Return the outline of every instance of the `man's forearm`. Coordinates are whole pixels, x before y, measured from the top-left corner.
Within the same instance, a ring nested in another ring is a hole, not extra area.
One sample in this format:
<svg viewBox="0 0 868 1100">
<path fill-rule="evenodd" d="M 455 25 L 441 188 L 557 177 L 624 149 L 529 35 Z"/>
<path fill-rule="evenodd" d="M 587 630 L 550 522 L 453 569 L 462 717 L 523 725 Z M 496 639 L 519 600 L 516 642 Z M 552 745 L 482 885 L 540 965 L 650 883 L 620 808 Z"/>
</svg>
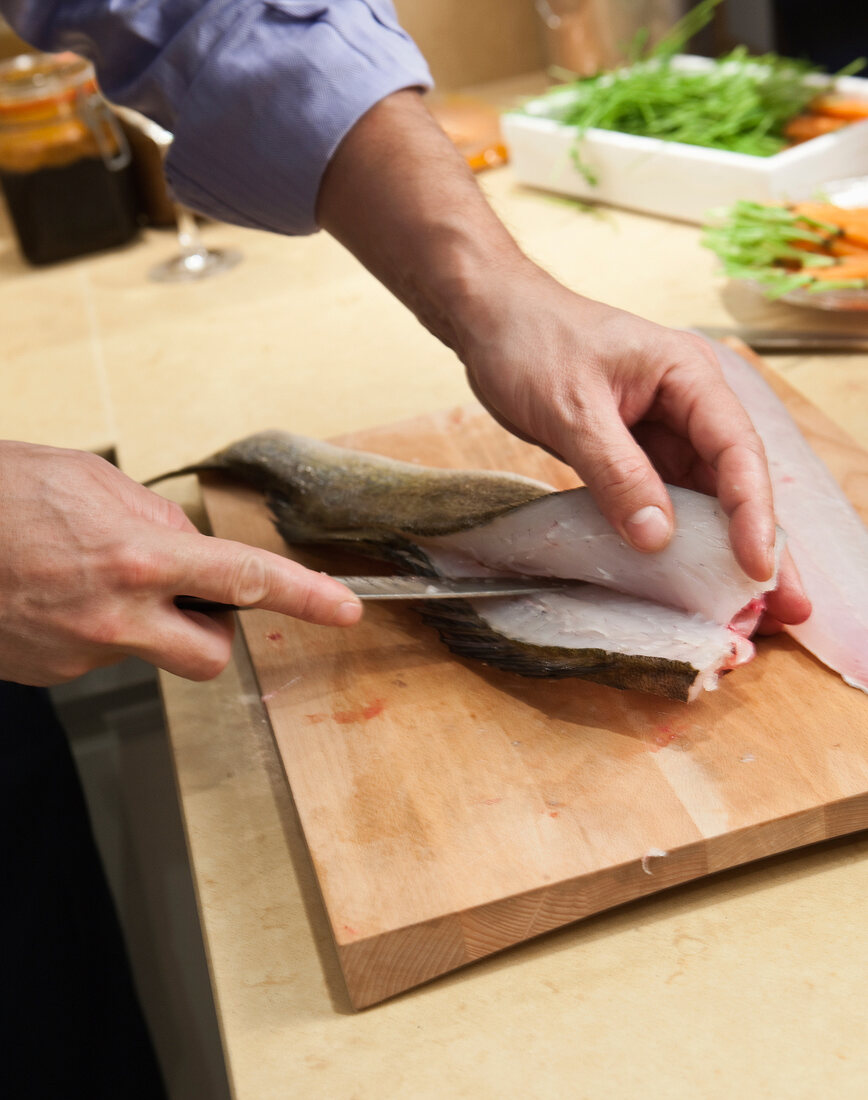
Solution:
<svg viewBox="0 0 868 1100">
<path fill-rule="evenodd" d="M 475 393 L 499 422 L 516 434 L 537 442 L 573 466 L 590 488 L 608 519 L 625 540 L 641 550 L 660 550 L 672 534 L 674 518 L 663 478 L 717 494 L 731 519 L 731 537 L 743 569 L 758 580 L 771 575 L 774 526 L 767 464 L 746 414 L 724 382 L 712 352 L 704 342 L 574 294 L 525 257 L 488 204 L 464 162 L 414 91 L 403 91 L 386 97 L 359 119 L 340 144 L 322 180 L 317 207 L 319 223 L 341 241 L 464 361 Z M 783 614 L 805 614 L 797 598 L 781 600 Z"/>
<path fill-rule="evenodd" d="M 318 223 L 346 246 L 381 282 L 406 304 L 432 333 L 459 353 L 469 333 L 483 324 L 485 292 L 501 277 L 528 262 L 486 200 L 467 165 L 427 109 L 418 93 L 407 89 L 386 98 L 364 115 L 345 138 L 327 168 L 319 193 L 317 211 Z"/>
</svg>

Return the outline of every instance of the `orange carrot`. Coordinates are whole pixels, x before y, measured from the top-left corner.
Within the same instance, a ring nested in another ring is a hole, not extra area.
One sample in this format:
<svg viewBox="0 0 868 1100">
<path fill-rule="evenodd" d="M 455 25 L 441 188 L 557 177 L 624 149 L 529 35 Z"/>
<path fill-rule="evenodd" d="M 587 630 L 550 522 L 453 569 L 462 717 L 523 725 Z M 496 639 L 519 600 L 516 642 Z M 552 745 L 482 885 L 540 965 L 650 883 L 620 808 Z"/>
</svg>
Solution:
<svg viewBox="0 0 868 1100">
<path fill-rule="evenodd" d="M 841 257 L 843 256 L 868 257 L 868 246 L 861 245 L 854 243 L 851 239 L 846 236 L 841 236 L 831 241 L 827 247 L 827 251 L 832 255 Z M 803 247 L 800 243 L 797 247 Z"/>
<path fill-rule="evenodd" d="M 855 213 L 827 202 L 812 201 L 802 201 L 791 204 L 791 208 L 794 213 L 803 217 L 832 224 L 840 227 L 842 220 Z"/>
<path fill-rule="evenodd" d="M 784 128 L 784 135 L 794 143 L 798 144 L 837 130 L 847 125 L 847 120 L 839 119 L 817 114 L 803 114 L 795 117 L 788 122 Z"/>
<path fill-rule="evenodd" d="M 822 242 L 817 242 L 809 240 L 801 240 L 795 239 L 791 241 L 793 247 L 798 249 L 803 252 L 818 254 L 828 254 L 830 242 L 829 238 Z"/>
<path fill-rule="evenodd" d="M 810 274 L 815 280 L 822 281 L 855 280 L 868 280 L 868 258 L 862 259 L 852 258 L 842 263 L 820 268 L 805 269 L 805 273 Z"/>
<path fill-rule="evenodd" d="M 810 106 L 811 111 L 821 115 L 850 122 L 864 119 L 868 119 L 868 98 L 832 94 L 832 95 L 818 97 Z"/>
<path fill-rule="evenodd" d="M 829 203 L 813 202 L 800 202 L 792 205 L 793 212 L 801 216 L 837 226 L 848 240 L 855 245 L 868 247 L 868 208 L 846 209 Z"/>
<path fill-rule="evenodd" d="M 845 232 L 844 235 L 849 242 L 859 247 L 868 248 L 868 222 L 858 222 L 854 221 L 847 223 L 844 227 Z"/>
<path fill-rule="evenodd" d="M 506 147 L 500 143 L 493 143 L 473 153 L 468 153 L 465 157 L 471 169 L 474 173 L 490 168 L 507 163 L 508 155 Z"/>
</svg>

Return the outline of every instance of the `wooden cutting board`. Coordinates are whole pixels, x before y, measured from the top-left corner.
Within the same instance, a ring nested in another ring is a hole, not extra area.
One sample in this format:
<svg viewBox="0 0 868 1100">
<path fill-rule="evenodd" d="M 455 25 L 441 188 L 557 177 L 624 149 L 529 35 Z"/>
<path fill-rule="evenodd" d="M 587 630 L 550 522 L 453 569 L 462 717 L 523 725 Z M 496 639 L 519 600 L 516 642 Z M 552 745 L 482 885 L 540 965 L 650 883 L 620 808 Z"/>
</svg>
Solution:
<svg viewBox="0 0 868 1100">
<path fill-rule="evenodd" d="M 720 688 L 690 706 L 576 681 L 533 681 L 454 657 L 408 605 L 374 604 L 354 630 L 329 630 L 258 610 L 239 616 L 316 871 L 352 1003 L 361 1008 L 497 951 L 618 904 L 742 863 L 868 826 L 868 697 L 847 685 L 784 635 L 759 641 L 756 660 L 721 681 Z M 503 431 L 476 406 L 341 437 L 343 444 L 425 464 L 515 470 L 564 488 L 576 482 L 570 470 Z M 795 391 L 766 372 L 816 450 L 825 459 L 868 521 L 868 456 Z M 203 486 L 214 534 L 286 552 L 257 492 L 210 483 Z M 383 571 L 362 558 L 291 551 L 304 563 L 339 572 Z"/>
</svg>

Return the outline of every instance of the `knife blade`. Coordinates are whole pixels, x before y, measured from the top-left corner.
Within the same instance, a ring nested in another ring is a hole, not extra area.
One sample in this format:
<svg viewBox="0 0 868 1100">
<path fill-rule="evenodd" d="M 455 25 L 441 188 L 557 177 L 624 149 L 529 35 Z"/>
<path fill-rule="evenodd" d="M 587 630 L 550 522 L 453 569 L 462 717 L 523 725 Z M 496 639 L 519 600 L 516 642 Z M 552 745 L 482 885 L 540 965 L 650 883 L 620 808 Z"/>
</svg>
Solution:
<svg viewBox="0 0 868 1100">
<path fill-rule="evenodd" d="M 722 339 L 726 337 L 736 337 L 758 352 L 768 353 L 801 351 L 850 352 L 868 352 L 868 333 L 854 333 L 761 329 L 742 329 L 699 325 L 693 327 L 698 331 L 714 339 Z"/>
<path fill-rule="evenodd" d="M 415 600 L 500 597 L 524 595 L 555 590 L 578 582 L 555 578 L 531 577 L 484 577 L 454 578 L 426 577 L 411 575 L 394 575 L 390 576 L 335 576 L 334 579 L 344 584 L 362 600 Z M 175 598 L 174 603 L 179 609 L 206 612 L 240 611 L 252 608 L 213 601 L 193 596 L 182 595 Z"/>
</svg>

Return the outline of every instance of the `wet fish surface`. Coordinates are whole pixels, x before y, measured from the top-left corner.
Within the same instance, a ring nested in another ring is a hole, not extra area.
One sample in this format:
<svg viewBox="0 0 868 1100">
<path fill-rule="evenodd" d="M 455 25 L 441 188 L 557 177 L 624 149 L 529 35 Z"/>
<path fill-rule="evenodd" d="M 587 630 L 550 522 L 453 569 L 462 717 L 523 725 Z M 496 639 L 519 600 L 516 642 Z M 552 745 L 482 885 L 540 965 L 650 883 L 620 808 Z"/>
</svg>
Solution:
<svg viewBox="0 0 868 1100">
<path fill-rule="evenodd" d="M 711 341 L 727 381 L 749 413 L 765 447 L 773 485 L 776 513 L 788 536 L 788 546 L 814 610 L 803 624 L 784 628 L 796 641 L 851 685 L 868 693 L 868 530 L 828 468 L 812 450 L 781 400 L 749 362 L 725 345 Z"/>
<path fill-rule="evenodd" d="M 344 546 L 423 576 L 531 575 L 557 577 L 576 582 L 556 591 L 501 599 L 432 601 L 424 604 L 423 617 L 454 653 L 529 677 L 582 677 L 619 689 L 633 689 L 687 701 L 716 686 L 719 674 L 752 659 L 753 647 L 748 638 L 761 613 L 764 593 L 776 582 L 756 583 L 741 570 L 729 546 L 726 517 L 715 499 L 683 489 L 671 489 L 676 517 L 676 534 L 667 550 L 650 556 L 631 549 L 612 529 L 585 488 L 557 492 L 543 483 L 514 474 L 426 467 L 340 447 L 286 432 L 270 431 L 247 437 L 205 460 L 168 475 L 217 470 L 263 490 L 279 532 L 288 543 Z"/>
</svg>

